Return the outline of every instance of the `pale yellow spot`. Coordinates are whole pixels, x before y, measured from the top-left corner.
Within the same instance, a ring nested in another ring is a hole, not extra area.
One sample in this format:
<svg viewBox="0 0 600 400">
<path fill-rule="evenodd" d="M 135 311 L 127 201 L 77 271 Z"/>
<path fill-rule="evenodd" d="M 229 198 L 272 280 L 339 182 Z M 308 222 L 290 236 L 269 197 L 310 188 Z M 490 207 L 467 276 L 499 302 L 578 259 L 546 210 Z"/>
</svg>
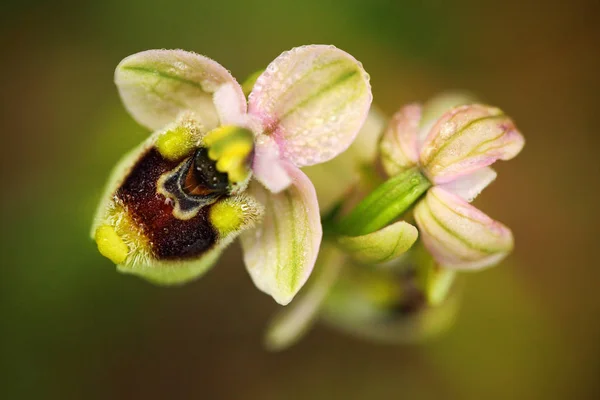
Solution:
<svg viewBox="0 0 600 400">
<path fill-rule="evenodd" d="M 234 126 L 222 126 L 208 133 L 203 139 L 204 145 L 208 147 L 208 155 L 210 159 L 217 161 L 216 166 L 217 170 L 228 174 L 228 178 L 230 182 L 235 183 L 245 180 L 249 175 L 248 159 L 254 147 L 254 137 L 252 133 L 246 129 Z"/>
<path fill-rule="evenodd" d="M 224 235 L 240 229 L 244 222 L 245 217 L 242 205 L 231 202 L 218 202 L 212 206 L 209 213 L 209 218 L 214 228 L 218 230 L 220 234 Z"/>
<path fill-rule="evenodd" d="M 228 171 L 228 176 L 230 181 L 233 182 L 240 182 L 244 181 L 247 177 L 248 175 L 248 171 L 246 167 L 242 165 L 236 169 L 232 169 Z"/>
<path fill-rule="evenodd" d="M 181 159 L 192 151 L 195 147 L 190 131 L 184 127 L 178 127 L 161 134 L 156 141 L 156 147 L 163 157 L 169 160 L 175 161 Z"/>
<path fill-rule="evenodd" d="M 226 126 L 221 126 L 213 130 L 206 134 L 206 135 L 203 139 L 205 145 L 210 146 L 223 139 L 229 136 L 233 133 L 238 129 L 240 129 L 235 126 Z"/>
<path fill-rule="evenodd" d="M 102 225 L 96 229 L 95 239 L 100 253 L 112 261 L 116 264 L 122 264 L 125 260 L 129 252 L 129 248 L 111 225 Z"/>
<path fill-rule="evenodd" d="M 223 157 L 222 157 L 217 161 L 216 165 L 216 169 L 221 172 L 227 172 L 231 170 L 236 168 L 242 163 L 243 159 L 238 156 L 234 156 L 228 155 Z"/>
</svg>

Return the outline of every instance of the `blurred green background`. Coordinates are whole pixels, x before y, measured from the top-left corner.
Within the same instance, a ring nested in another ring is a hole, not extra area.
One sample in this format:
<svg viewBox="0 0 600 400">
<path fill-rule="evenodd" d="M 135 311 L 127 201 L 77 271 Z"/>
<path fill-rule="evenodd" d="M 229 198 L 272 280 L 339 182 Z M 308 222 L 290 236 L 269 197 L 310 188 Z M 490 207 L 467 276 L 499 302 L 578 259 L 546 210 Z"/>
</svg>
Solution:
<svg viewBox="0 0 600 400">
<path fill-rule="evenodd" d="M 598 187 L 600 28 L 596 1 L 412 1 L 307 0 L 295 2 L 146 0 L 62 1 L 3 1 L 0 25 L 2 107 L 2 217 L 0 299 L 0 397 L 5 399 L 186 398 L 229 399 L 571 399 L 600 398 L 600 264 L 595 254 L 599 232 Z M 528 141 L 524 151 L 514 161 L 498 164 L 499 179 L 478 198 L 477 205 L 513 229 L 517 250 L 502 266 L 468 277 L 463 305 L 454 327 L 447 334 L 421 345 L 392 346 L 363 342 L 320 325 L 290 351 L 273 354 L 262 349 L 262 332 L 277 304 L 254 288 L 241 263 L 240 249 L 235 244 L 212 271 L 196 282 L 177 289 L 159 288 L 133 277 L 118 274 L 111 263 L 99 255 L 87 235 L 92 215 L 109 170 L 122 154 L 142 140 L 147 133 L 125 113 L 111 79 L 115 65 L 128 54 L 151 48 L 181 48 L 207 55 L 225 65 L 239 79 L 264 66 L 286 48 L 309 43 L 334 44 L 358 57 L 371 75 L 375 102 L 389 115 L 405 102 L 422 101 L 445 89 L 468 89 L 513 116 Z"/>
</svg>

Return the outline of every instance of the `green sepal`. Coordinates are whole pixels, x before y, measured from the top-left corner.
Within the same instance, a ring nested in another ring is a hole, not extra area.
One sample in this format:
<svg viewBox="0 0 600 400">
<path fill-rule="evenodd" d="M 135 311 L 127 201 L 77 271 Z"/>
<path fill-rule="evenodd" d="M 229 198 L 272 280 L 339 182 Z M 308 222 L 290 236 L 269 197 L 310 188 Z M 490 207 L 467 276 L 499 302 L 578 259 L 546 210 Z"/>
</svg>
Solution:
<svg viewBox="0 0 600 400">
<path fill-rule="evenodd" d="M 248 96 L 251 92 L 258 78 L 265 70 L 266 69 L 262 69 L 257 71 L 256 71 L 247 77 L 245 81 L 242 84 L 242 90 L 245 96 L 248 97 Z"/>
<path fill-rule="evenodd" d="M 359 236 L 374 232 L 384 227 L 399 217 L 414 204 L 431 185 L 428 179 L 416 168 L 412 168 L 389 179 L 373 191 L 364 199 L 346 216 L 340 222 L 337 227 L 338 234 L 349 236 Z"/>
<path fill-rule="evenodd" d="M 412 225 L 403 221 L 399 221 L 372 233 L 359 236 L 342 236 L 337 239 L 338 245 L 350 256 L 356 261 L 367 264 L 377 264 L 390 261 L 405 253 L 411 247 L 418 237 L 418 230 Z"/>
</svg>

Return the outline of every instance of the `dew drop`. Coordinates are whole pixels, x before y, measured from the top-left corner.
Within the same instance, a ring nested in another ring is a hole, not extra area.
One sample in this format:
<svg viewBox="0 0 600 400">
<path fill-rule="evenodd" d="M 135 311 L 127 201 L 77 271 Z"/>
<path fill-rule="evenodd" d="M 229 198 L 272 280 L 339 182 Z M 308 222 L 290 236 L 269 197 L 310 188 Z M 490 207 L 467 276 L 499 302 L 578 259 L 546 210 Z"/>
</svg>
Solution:
<svg viewBox="0 0 600 400">
<path fill-rule="evenodd" d="M 440 130 L 440 137 L 443 139 L 447 139 L 454 134 L 454 133 L 456 129 L 456 124 L 453 122 L 449 121 L 445 123 L 444 123 Z"/>
</svg>

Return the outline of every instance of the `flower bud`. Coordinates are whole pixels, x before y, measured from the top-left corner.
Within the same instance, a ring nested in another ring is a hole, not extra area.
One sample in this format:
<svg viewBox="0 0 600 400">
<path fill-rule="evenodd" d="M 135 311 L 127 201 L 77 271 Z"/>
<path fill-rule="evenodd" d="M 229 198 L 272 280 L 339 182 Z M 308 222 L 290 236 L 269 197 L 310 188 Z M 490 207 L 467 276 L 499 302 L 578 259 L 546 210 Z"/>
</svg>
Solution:
<svg viewBox="0 0 600 400">
<path fill-rule="evenodd" d="M 349 265 L 344 269 L 323 306 L 322 315 L 324 321 L 340 329 L 363 338 L 381 342 L 394 343 L 410 343 L 430 338 L 442 332 L 450 326 L 458 308 L 459 293 L 454 290 L 442 301 L 435 305 L 430 304 L 415 270 L 409 267 L 400 272 L 387 268 L 370 268 Z"/>
</svg>

